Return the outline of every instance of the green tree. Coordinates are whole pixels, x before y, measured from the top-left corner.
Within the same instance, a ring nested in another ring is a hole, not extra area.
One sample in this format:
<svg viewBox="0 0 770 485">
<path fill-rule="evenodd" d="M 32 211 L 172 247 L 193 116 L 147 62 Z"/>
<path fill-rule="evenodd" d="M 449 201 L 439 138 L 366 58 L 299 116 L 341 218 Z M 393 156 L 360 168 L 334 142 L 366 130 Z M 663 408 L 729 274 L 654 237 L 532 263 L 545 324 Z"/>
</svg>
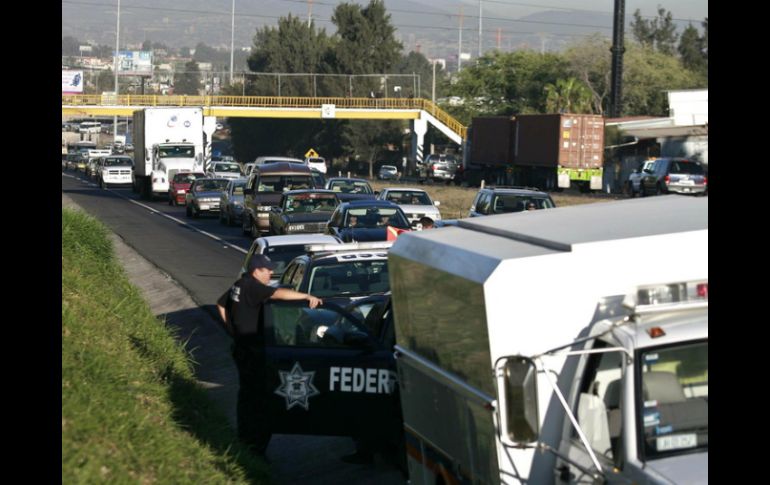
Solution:
<svg viewBox="0 0 770 485">
<path fill-rule="evenodd" d="M 698 88 L 701 82 L 696 74 L 682 66 L 681 62 L 676 57 L 657 52 L 650 48 L 632 44 L 624 55 L 623 91 L 623 115 L 632 115 L 668 116 L 668 103 L 666 91 L 671 90 Z"/>
<path fill-rule="evenodd" d="M 667 54 L 674 54 L 676 43 L 678 37 L 671 13 L 658 5 L 658 17 L 651 20 L 643 19 L 638 8 L 633 15 L 634 19 L 631 23 L 631 28 L 635 39 L 642 45 L 655 48 L 660 52 Z"/>
<path fill-rule="evenodd" d="M 568 73 L 581 81 L 591 93 L 592 111 L 598 114 L 604 114 L 611 86 L 611 41 L 599 34 L 594 35 L 577 41 L 566 48 L 563 55 L 568 65 Z"/>
<path fill-rule="evenodd" d="M 469 123 L 472 116 L 483 115 L 509 115 L 523 113 L 541 113 L 546 111 L 546 95 L 543 90 L 543 86 L 549 83 L 554 83 L 565 75 L 567 64 L 564 58 L 559 54 L 549 53 L 542 54 L 531 50 L 523 50 L 507 53 L 492 51 L 478 59 L 476 64 L 463 69 L 450 89 L 450 93 L 463 98 L 463 108 L 451 110 L 462 122 Z"/>
<path fill-rule="evenodd" d="M 193 61 L 189 61 L 184 66 L 184 72 L 175 75 L 174 90 L 174 94 L 181 95 L 198 95 L 200 90 L 200 73 L 197 62 Z"/>
<path fill-rule="evenodd" d="M 580 81 L 573 77 L 563 79 L 558 79 L 554 84 L 548 83 L 544 88 L 546 95 L 546 110 L 550 113 L 592 113 L 591 97 L 591 93 L 587 87 Z"/>
<path fill-rule="evenodd" d="M 324 30 L 317 31 L 313 22 L 309 25 L 298 17 L 290 15 L 286 18 L 280 18 L 277 27 L 266 26 L 258 31 L 254 39 L 254 47 L 248 59 L 248 65 L 251 72 L 264 73 L 320 73 L 331 72 L 332 68 L 329 64 L 331 41 Z M 324 79 L 317 80 L 314 86 L 312 77 L 294 77 L 284 76 L 281 80 L 281 96 L 313 96 L 316 92 L 319 96 L 328 95 Z M 252 79 L 250 92 L 261 95 L 276 94 L 277 77 L 260 77 Z"/>
</svg>

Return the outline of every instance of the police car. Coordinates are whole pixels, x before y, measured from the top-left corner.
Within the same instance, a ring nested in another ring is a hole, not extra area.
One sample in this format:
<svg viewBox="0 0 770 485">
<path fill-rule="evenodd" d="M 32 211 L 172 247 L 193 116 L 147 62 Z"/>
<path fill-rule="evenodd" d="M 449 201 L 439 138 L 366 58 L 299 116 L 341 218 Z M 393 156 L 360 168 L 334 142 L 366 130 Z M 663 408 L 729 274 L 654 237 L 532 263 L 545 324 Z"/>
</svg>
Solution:
<svg viewBox="0 0 770 485">
<path fill-rule="evenodd" d="M 289 288 L 321 298 L 326 302 L 331 302 L 341 305 L 345 305 L 356 299 L 376 293 L 384 293 L 390 290 L 387 260 L 387 250 L 393 242 L 380 241 L 379 242 L 337 244 L 325 244 L 307 245 L 306 250 L 307 254 L 300 255 L 293 260 L 284 271 L 277 286 Z"/>
<path fill-rule="evenodd" d="M 271 285 L 278 282 L 291 261 L 298 256 L 305 254 L 307 245 L 320 244 L 337 244 L 341 241 L 333 236 L 318 234 L 299 234 L 295 235 L 271 236 L 257 238 L 253 242 L 245 258 L 239 274 L 241 277 L 247 270 L 248 264 L 251 258 L 255 254 L 262 254 L 268 256 L 276 265 L 271 280 Z"/>
<path fill-rule="evenodd" d="M 357 437 L 364 436 L 380 447 L 377 452 L 392 451 L 402 454 L 403 430 L 394 358 L 392 349 L 395 341 L 389 295 L 375 295 L 358 300 L 345 308 L 325 299 L 323 305 L 314 309 L 308 308 L 306 302 L 274 300 L 264 306 L 263 327 L 266 368 L 262 404 L 272 433 L 347 436 Z"/>
</svg>

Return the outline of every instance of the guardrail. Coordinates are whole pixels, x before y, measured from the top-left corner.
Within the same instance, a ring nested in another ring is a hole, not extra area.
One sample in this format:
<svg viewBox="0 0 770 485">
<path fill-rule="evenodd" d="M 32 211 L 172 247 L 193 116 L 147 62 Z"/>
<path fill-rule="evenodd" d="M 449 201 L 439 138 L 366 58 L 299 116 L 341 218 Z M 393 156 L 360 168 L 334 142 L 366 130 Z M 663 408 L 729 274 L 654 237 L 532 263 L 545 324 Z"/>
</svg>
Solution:
<svg viewBox="0 0 770 485">
<path fill-rule="evenodd" d="M 468 128 L 429 100 L 418 98 L 363 98 L 329 97 L 318 98 L 308 97 L 250 96 L 199 96 L 177 95 L 169 96 L 147 95 L 62 95 L 62 105 L 75 106 L 199 106 L 286 108 L 302 108 L 321 109 L 323 105 L 331 104 L 340 109 L 400 109 L 425 110 L 465 140 Z"/>
</svg>

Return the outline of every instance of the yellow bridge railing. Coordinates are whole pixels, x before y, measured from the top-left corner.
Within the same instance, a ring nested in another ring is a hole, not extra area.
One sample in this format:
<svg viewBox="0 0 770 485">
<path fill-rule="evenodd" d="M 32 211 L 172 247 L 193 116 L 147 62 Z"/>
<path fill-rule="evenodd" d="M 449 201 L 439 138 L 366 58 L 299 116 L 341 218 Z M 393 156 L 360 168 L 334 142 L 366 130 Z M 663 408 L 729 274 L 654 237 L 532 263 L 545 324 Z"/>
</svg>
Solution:
<svg viewBox="0 0 770 485">
<path fill-rule="evenodd" d="M 467 133 L 467 128 L 454 118 L 429 100 L 418 98 L 381 98 L 313 97 L 249 96 L 199 96 L 177 95 L 167 96 L 153 95 L 67 95 L 62 95 L 62 106 L 159 106 L 244 107 L 321 109 L 323 105 L 332 104 L 337 109 L 368 109 L 425 110 L 465 140 Z"/>
</svg>

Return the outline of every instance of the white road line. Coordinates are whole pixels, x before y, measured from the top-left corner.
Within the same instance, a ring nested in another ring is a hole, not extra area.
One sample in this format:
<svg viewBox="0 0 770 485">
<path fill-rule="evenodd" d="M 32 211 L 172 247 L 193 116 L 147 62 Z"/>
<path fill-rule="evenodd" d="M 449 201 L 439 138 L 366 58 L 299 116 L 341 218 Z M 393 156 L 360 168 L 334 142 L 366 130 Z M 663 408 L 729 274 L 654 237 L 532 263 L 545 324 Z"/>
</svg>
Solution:
<svg viewBox="0 0 770 485">
<path fill-rule="evenodd" d="M 184 221 L 159 211 L 149 206 L 134 200 L 108 188 L 103 189 L 104 190 L 111 192 L 120 197 L 125 199 L 130 202 L 146 209 L 154 213 L 162 216 L 177 223 L 188 227 L 193 230 L 211 238 L 221 243 L 226 246 L 245 254 L 249 252 L 228 242 L 215 235 L 197 228 L 189 224 Z M 91 186 L 98 187 L 98 185 L 81 179 L 70 174 L 62 173 L 62 175 L 69 177 Z"/>
</svg>

